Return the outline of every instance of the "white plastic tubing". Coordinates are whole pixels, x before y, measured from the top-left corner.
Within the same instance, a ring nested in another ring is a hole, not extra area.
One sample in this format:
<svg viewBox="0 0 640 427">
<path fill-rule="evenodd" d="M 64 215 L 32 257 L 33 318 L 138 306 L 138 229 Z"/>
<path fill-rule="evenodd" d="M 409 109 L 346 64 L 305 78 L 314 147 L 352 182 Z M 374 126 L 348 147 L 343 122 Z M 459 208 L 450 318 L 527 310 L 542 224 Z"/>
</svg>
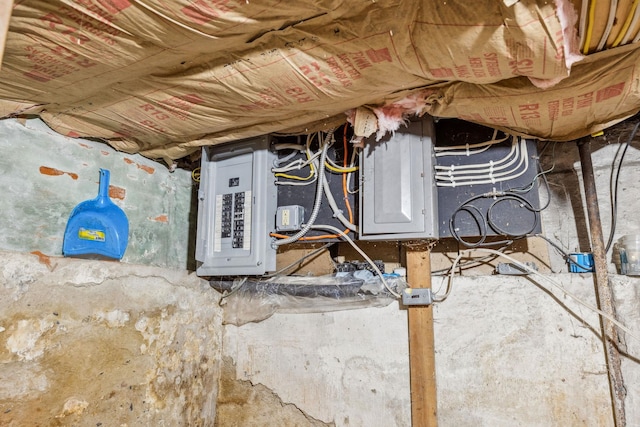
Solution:
<svg viewBox="0 0 640 427">
<path fill-rule="evenodd" d="M 487 163 L 475 164 L 443 166 L 436 166 L 436 171 L 435 175 L 437 186 L 446 187 L 452 187 L 469 185 L 488 184 L 493 184 L 514 179 L 519 177 L 527 171 L 529 164 L 529 157 L 525 138 L 518 141 L 518 137 L 513 136 L 510 152 L 504 158 L 494 161 L 492 160 Z M 463 150 L 458 150 L 459 156 L 466 156 L 469 148 L 465 146 Z M 447 152 L 453 154 L 456 150 Z"/>
</svg>

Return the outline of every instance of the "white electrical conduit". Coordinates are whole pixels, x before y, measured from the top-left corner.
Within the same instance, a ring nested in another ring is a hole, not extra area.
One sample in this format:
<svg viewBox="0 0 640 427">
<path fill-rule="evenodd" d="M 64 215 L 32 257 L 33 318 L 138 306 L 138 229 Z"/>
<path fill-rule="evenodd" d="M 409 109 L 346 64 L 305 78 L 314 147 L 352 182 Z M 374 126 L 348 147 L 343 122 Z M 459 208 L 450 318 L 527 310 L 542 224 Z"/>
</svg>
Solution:
<svg viewBox="0 0 640 427">
<path fill-rule="evenodd" d="M 505 162 L 511 159 L 514 153 L 518 150 L 517 137 L 513 137 L 512 140 L 511 148 L 508 154 L 501 159 L 487 163 L 478 164 L 456 165 L 445 166 L 439 165 L 435 165 L 436 174 L 442 173 L 438 171 L 452 171 L 457 170 L 476 169 L 480 169 L 488 167 L 492 164 L 496 167 L 496 165 L 500 165 Z"/>
<path fill-rule="evenodd" d="M 280 246 L 286 244 L 294 243 L 306 234 L 312 227 L 319 213 L 323 191 L 323 186 L 322 182 L 324 181 L 325 161 L 330 141 L 333 136 L 334 129 L 331 129 L 327 134 L 322 147 L 320 157 L 320 164 L 316 171 L 317 179 L 317 184 L 316 195 L 312 212 L 307 222 L 302 229 L 292 236 L 284 239 L 278 239 L 273 242 L 274 247 Z"/>
<path fill-rule="evenodd" d="M 397 298 L 401 298 L 401 295 L 394 291 L 388 284 L 383 274 L 371 259 L 362 249 L 358 247 L 348 235 L 341 230 L 335 227 L 328 225 L 315 225 L 310 228 L 329 231 L 335 234 L 338 234 L 354 248 L 371 266 L 380 278 L 387 291 Z"/>
<path fill-rule="evenodd" d="M 325 174 L 325 178 L 321 181 L 324 188 L 324 192 L 326 197 L 333 212 L 335 217 L 347 228 L 352 231 L 357 231 L 357 227 L 352 223 L 344 215 L 342 211 L 338 206 L 332 193 Z"/>
<path fill-rule="evenodd" d="M 631 38 L 640 18 L 640 7 L 636 7 L 634 11 L 633 17 L 629 27 L 626 32 L 625 35 L 622 40 L 621 44 L 624 45 L 628 43 Z M 635 42 L 635 40 L 638 36 L 637 35 L 634 39 Z M 640 32 L 637 34 L 640 35 Z"/>
<path fill-rule="evenodd" d="M 465 143 L 467 144 L 452 146 L 446 146 L 434 147 L 434 151 L 444 151 L 457 150 L 461 150 L 469 148 L 475 148 L 482 147 L 493 144 L 496 140 L 497 132 L 495 128 L 491 139 L 483 142 L 471 144 Z"/>
<path fill-rule="evenodd" d="M 599 309 L 593 305 L 584 301 L 574 294 L 567 290 L 559 283 L 547 276 L 542 274 L 525 264 L 520 262 L 514 258 L 496 250 L 484 248 L 477 248 L 472 251 L 489 253 L 505 259 L 514 264 L 524 271 L 539 277 L 559 289 L 564 295 L 568 296 L 581 305 L 603 317 L 625 332 L 634 339 L 640 341 L 640 337 L 636 335 L 626 326 L 608 314 Z M 448 297 L 452 290 L 453 278 L 456 267 L 461 258 L 466 256 L 469 257 L 471 251 L 462 251 L 454 261 L 449 278 L 445 294 L 441 297 L 434 295 L 434 302 L 442 302 Z"/>
<path fill-rule="evenodd" d="M 298 152 L 294 151 L 291 152 L 291 153 L 284 157 L 280 159 L 277 159 L 273 161 L 273 166 L 276 168 L 280 166 L 282 164 L 291 161 L 295 156 L 299 154 Z"/>
<path fill-rule="evenodd" d="M 308 160 L 298 159 L 286 165 L 272 168 L 272 173 L 284 173 L 295 170 L 299 170 L 307 166 L 313 162 L 319 155 L 320 157 L 320 152 L 318 152 L 313 154 Z"/>
<path fill-rule="evenodd" d="M 610 7 L 609 11 L 608 18 L 604 32 L 597 46 L 597 51 L 603 50 L 611 32 L 614 23 L 617 10 L 617 0 L 610 0 Z"/>
<path fill-rule="evenodd" d="M 467 185 L 494 184 L 498 182 L 502 182 L 515 179 L 524 174 L 528 170 L 529 162 L 526 146 L 526 141 L 522 139 L 523 150 L 523 154 L 520 158 L 519 164 L 514 168 L 509 171 L 496 174 L 490 172 L 487 174 L 463 177 L 463 180 L 456 181 L 455 176 L 449 176 L 447 182 L 437 181 L 436 185 L 442 187 L 453 187 Z M 524 166 L 519 172 L 515 173 L 524 164 Z M 435 177 L 443 180 L 444 178 Z"/>
<path fill-rule="evenodd" d="M 513 144 L 512 149 L 508 156 L 496 162 L 492 161 L 487 163 L 471 165 L 462 165 L 465 166 L 471 166 L 475 169 L 471 170 L 467 169 L 459 170 L 462 166 L 451 165 L 444 170 L 440 170 L 435 173 L 436 179 L 441 181 L 462 180 L 469 180 L 482 179 L 488 177 L 500 177 L 511 173 L 515 173 L 522 165 L 526 160 L 528 153 L 526 143 L 523 139 L 519 144 Z M 519 164 L 505 172 L 501 172 L 512 167 L 517 161 Z M 506 160 L 510 160 L 506 163 L 500 164 Z"/>
<path fill-rule="evenodd" d="M 465 179 L 469 179 L 476 175 L 481 177 L 487 174 L 490 174 L 501 171 L 510 167 L 517 161 L 522 162 L 522 153 L 527 154 L 526 144 L 521 151 L 520 146 L 522 144 L 513 144 L 516 148 L 514 156 L 505 165 L 500 163 L 506 159 L 506 157 L 497 162 L 491 161 L 487 163 L 472 165 L 476 168 L 472 170 L 466 169 L 460 170 L 458 166 L 452 165 L 447 170 L 439 171 L 435 173 L 436 178 L 448 179 L 451 177 L 459 177 Z M 471 175 L 471 177 L 463 176 L 465 175 Z"/>
<path fill-rule="evenodd" d="M 508 135 L 501 139 L 494 139 L 497 135 L 497 130 L 495 130 L 491 140 L 479 143 L 454 146 L 438 147 L 434 147 L 435 155 L 436 157 L 449 156 L 457 156 L 464 155 L 468 156 L 481 153 L 489 149 L 493 145 L 501 143 L 508 139 Z M 482 148 L 479 150 L 475 150 L 475 148 Z"/>
<path fill-rule="evenodd" d="M 639 31 L 632 41 L 632 43 L 636 43 L 640 41 L 640 31 Z"/>
</svg>

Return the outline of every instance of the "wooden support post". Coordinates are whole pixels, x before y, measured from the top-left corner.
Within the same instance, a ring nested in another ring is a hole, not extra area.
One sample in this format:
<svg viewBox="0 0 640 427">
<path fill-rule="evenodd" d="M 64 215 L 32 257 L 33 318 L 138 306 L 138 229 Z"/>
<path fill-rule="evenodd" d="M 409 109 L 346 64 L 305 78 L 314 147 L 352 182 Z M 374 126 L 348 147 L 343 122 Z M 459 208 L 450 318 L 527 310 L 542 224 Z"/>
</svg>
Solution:
<svg viewBox="0 0 640 427">
<path fill-rule="evenodd" d="M 610 316 L 616 319 L 616 311 L 613 303 L 614 299 L 608 276 L 605 248 L 599 211 L 597 195 L 590 148 L 590 139 L 586 138 L 578 143 L 585 194 L 585 199 L 589 223 L 591 242 L 591 249 L 593 253 L 595 269 L 595 282 L 598 307 Z M 601 326 L 611 394 L 614 419 L 616 427 L 626 427 L 625 405 L 626 390 L 624 384 L 621 368 L 621 359 L 618 347 L 619 343 L 618 330 L 612 322 L 601 318 Z"/>
<path fill-rule="evenodd" d="M 410 364 L 411 394 L 412 427 L 437 427 L 437 420 L 435 362 L 433 316 L 433 306 L 414 306 L 408 308 L 409 350 Z M 427 244 L 417 247 L 405 246 L 406 254 L 407 278 L 412 288 L 431 288 L 430 248 Z"/>
</svg>

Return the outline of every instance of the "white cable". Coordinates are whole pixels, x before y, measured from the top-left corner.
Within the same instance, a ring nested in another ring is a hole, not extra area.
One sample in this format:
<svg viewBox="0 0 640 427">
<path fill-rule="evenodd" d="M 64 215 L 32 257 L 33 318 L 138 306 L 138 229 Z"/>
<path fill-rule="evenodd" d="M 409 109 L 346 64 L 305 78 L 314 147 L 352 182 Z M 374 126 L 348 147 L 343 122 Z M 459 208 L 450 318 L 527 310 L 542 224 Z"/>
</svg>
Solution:
<svg viewBox="0 0 640 427">
<path fill-rule="evenodd" d="M 631 23 L 626 32 L 624 37 L 621 42 L 621 45 L 626 45 L 629 41 L 629 40 L 633 34 L 633 32 L 637 25 L 639 20 L 640 20 L 640 7 L 636 7 Z"/>
<path fill-rule="evenodd" d="M 597 46 L 597 52 L 603 49 L 610 34 L 615 20 L 617 9 L 617 0 L 610 0 L 610 7 L 607 21 L 605 29 L 603 34 Z"/>
<path fill-rule="evenodd" d="M 272 168 L 272 172 L 277 173 L 284 173 L 295 170 L 299 170 L 307 166 L 313 162 L 316 158 L 320 156 L 321 152 L 313 153 L 307 160 L 299 159 L 295 160 L 292 162 L 284 166 L 276 167 Z"/>
<path fill-rule="evenodd" d="M 316 195 L 312 212 L 307 222 L 302 229 L 292 236 L 284 239 L 274 240 L 273 245 L 277 247 L 286 244 L 294 243 L 307 233 L 317 218 L 320 209 L 323 190 L 322 182 L 324 179 L 325 161 L 330 141 L 333 136 L 334 129 L 331 129 L 327 134 L 321 150 L 320 164 L 316 171 L 317 179 L 317 184 Z"/>
<path fill-rule="evenodd" d="M 295 151 L 292 151 L 291 153 L 286 156 L 285 157 L 274 160 L 273 165 L 273 167 L 277 168 L 278 167 L 282 164 L 291 161 L 294 157 L 298 155 L 299 153 Z"/>
<path fill-rule="evenodd" d="M 582 53 L 585 36 L 587 21 L 587 12 L 589 4 L 589 0 L 582 0 L 580 16 L 579 25 L 579 48 Z"/>
<path fill-rule="evenodd" d="M 473 177 L 465 177 L 461 180 L 457 181 L 453 175 L 449 178 L 449 182 L 437 181 L 437 186 L 442 187 L 453 187 L 467 185 L 494 184 L 515 179 L 527 172 L 529 165 L 529 158 L 528 153 L 523 153 L 519 164 L 512 170 L 498 174 L 494 174 L 490 171 L 488 175 Z M 526 144 L 523 139 L 523 150 L 526 152 Z M 517 173 L 515 173 L 522 165 L 524 162 L 524 167 Z M 513 176 L 508 174 L 513 173 Z"/>
<path fill-rule="evenodd" d="M 327 157 L 327 161 L 332 167 L 341 172 L 343 172 L 347 173 L 353 166 L 347 166 L 347 167 L 336 164 L 330 157 Z"/>
<path fill-rule="evenodd" d="M 324 188 L 324 193 L 334 214 L 334 218 L 335 217 L 348 229 L 353 231 L 357 231 L 357 227 L 346 218 L 338 206 L 332 193 L 329 185 L 327 181 L 326 174 L 325 177 L 322 181 L 322 184 Z"/>
<path fill-rule="evenodd" d="M 350 188 L 350 183 L 353 172 L 349 172 L 347 175 L 346 179 L 346 183 L 347 191 L 350 194 L 356 194 L 358 191 L 357 187 L 353 192 Z M 350 165 L 349 167 L 354 167 L 358 149 L 354 147 L 351 158 Z"/>
<path fill-rule="evenodd" d="M 358 247 L 348 235 L 341 230 L 335 227 L 328 225 L 314 225 L 311 229 L 317 229 L 326 230 L 339 235 L 346 241 L 368 262 L 380 278 L 387 291 L 397 298 L 401 298 L 401 295 L 394 291 L 388 284 L 383 274 L 371 259 L 362 249 Z"/>
<path fill-rule="evenodd" d="M 497 130 L 495 130 L 491 140 L 479 143 L 451 146 L 433 147 L 436 157 L 444 156 L 477 154 L 487 150 L 492 145 L 498 144 L 503 142 L 508 139 L 509 135 L 499 140 L 495 139 L 497 135 Z M 472 151 L 471 149 L 475 149 L 476 148 L 484 148 L 481 150 Z"/>
<path fill-rule="evenodd" d="M 448 166 L 436 165 L 435 168 L 438 171 L 460 170 L 475 169 L 483 168 L 489 166 L 489 163 L 479 163 L 477 164 L 453 165 Z M 509 153 L 501 159 L 493 161 L 494 164 L 501 164 L 508 161 L 518 149 L 518 139 L 514 136 L 512 139 L 511 147 Z M 465 154 L 459 154 L 461 156 Z"/>
<path fill-rule="evenodd" d="M 308 181 L 275 181 L 274 183 L 275 185 L 290 186 L 306 186 L 314 184 L 317 180 L 317 175 L 314 175 L 314 177 Z"/>
<path fill-rule="evenodd" d="M 633 333 L 629 328 L 611 316 L 591 304 L 584 301 L 574 294 L 566 289 L 559 283 L 549 277 L 542 274 L 525 264 L 520 262 L 514 258 L 496 250 L 485 248 L 477 248 L 472 251 L 489 253 L 503 258 L 514 264 L 522 270 L 540 277 L 559 289 L 564 295 L 568 296 L 581 305 L 603 317 L 625 332 L 631 337 L 639 341 L 640 338 Z M 445 300 L 451 292 L 455 267 L 461 258 L 468 255 L 462 251 L 454 261 L 449 278 L 447 289 L 444 296 L 437 298 L 434 294 L 434 302 L 441 302 Z"/>
<path fill-rule="evenodd" d="M 520 150 L 518 150 L 518 156 L 514 158 L 512 162 L 509 162 L 508 167 L 516 160 L 519 160 L 518 164 L 510 170 L 502 171 L 504 169 L 505 165 L 497 167 L 491 162 L 489 163 L 489 167 L 478 171 L 472 175 L 470 171 L 465 171 L 457 173 L 451 172 L 446 174 L 440 173 L 435 176 L 436 180 L 448 182 L 452 182 L 457 181 L 473 183 L 479 180 L 488 179 L 493 183 L 496 182 L 493 178 L 497 178 L 511 175 L 516 173 L 521 167 L 523 163 L 527 163 L 528 154 L 525 145 L 523 155 L 520 155 Z"/>
<path fill-rule="evenodd" d="M 506 157 L 497 161 L 490 160 L 488 163 L 471 165 L 464 165 L 458 166 L 452 165 L 446 170 L 440 170 L 435 173 L 436 178 L 443 177 L 466 175 L 475 175 L 481 178 L 485 176 L 482 174 L 489 173 L 498 172 L 511 166 L 517 161 L 519 160 L 519 166 L 523 163 L 522 154 L 527 155 L 527 149 L 526 144 L 519 143 L 521 144 L 514 143 L 511 151 L 509 155 L 514 154 L 512 158 L 509 159 Z M 459 170 L 464 166 L 471 166 L 477 169 L 468 169 L 470 168 Z M 464 179 L 472 179 L 472 177 L 460 176 Z M 513 146 L 517 147 L 514 152 Z M 508 162 L 502 163 L 508 159 Z"/>
</svg>

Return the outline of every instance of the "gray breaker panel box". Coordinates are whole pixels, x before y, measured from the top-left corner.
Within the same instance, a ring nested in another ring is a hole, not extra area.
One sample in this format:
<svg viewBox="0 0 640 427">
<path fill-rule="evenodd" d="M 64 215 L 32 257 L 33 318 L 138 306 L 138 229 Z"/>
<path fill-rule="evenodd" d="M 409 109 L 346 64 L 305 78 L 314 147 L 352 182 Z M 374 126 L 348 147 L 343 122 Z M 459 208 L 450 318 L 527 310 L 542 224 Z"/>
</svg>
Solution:
<svg viewBox="0 0 640 427">
<path fill-rule="evenodd" d="M 363 240 L 394 240 L 432 238 L 438 238 L 437 194 L 433 177 L 434 162 L 433 141 L 435 134 L 433 119 L 425 116 L 422 120 L 410 122 L 407 128 L 402 127 L 392 135 L 388 135 L 377 143 L 371 138 L 367 141 L 360 159 L 361 185 L 360 189 L 359 238 Z"/>
<path fill-rule="evenodd" d="M 272 248 L 269 234 L 273 229 L 276 214 L 277 192 L 270 170 L 276 155 L 269 150 L 270 142 L 269 136 L 234 143 L 203 148 L 201 166 L 201 179 L 198 194 L 198 215 L 195 259 L 198 261 L 197 276 L 258 275 L 275 270 L 276 262 L 276 249 Z"/>
</svg>

